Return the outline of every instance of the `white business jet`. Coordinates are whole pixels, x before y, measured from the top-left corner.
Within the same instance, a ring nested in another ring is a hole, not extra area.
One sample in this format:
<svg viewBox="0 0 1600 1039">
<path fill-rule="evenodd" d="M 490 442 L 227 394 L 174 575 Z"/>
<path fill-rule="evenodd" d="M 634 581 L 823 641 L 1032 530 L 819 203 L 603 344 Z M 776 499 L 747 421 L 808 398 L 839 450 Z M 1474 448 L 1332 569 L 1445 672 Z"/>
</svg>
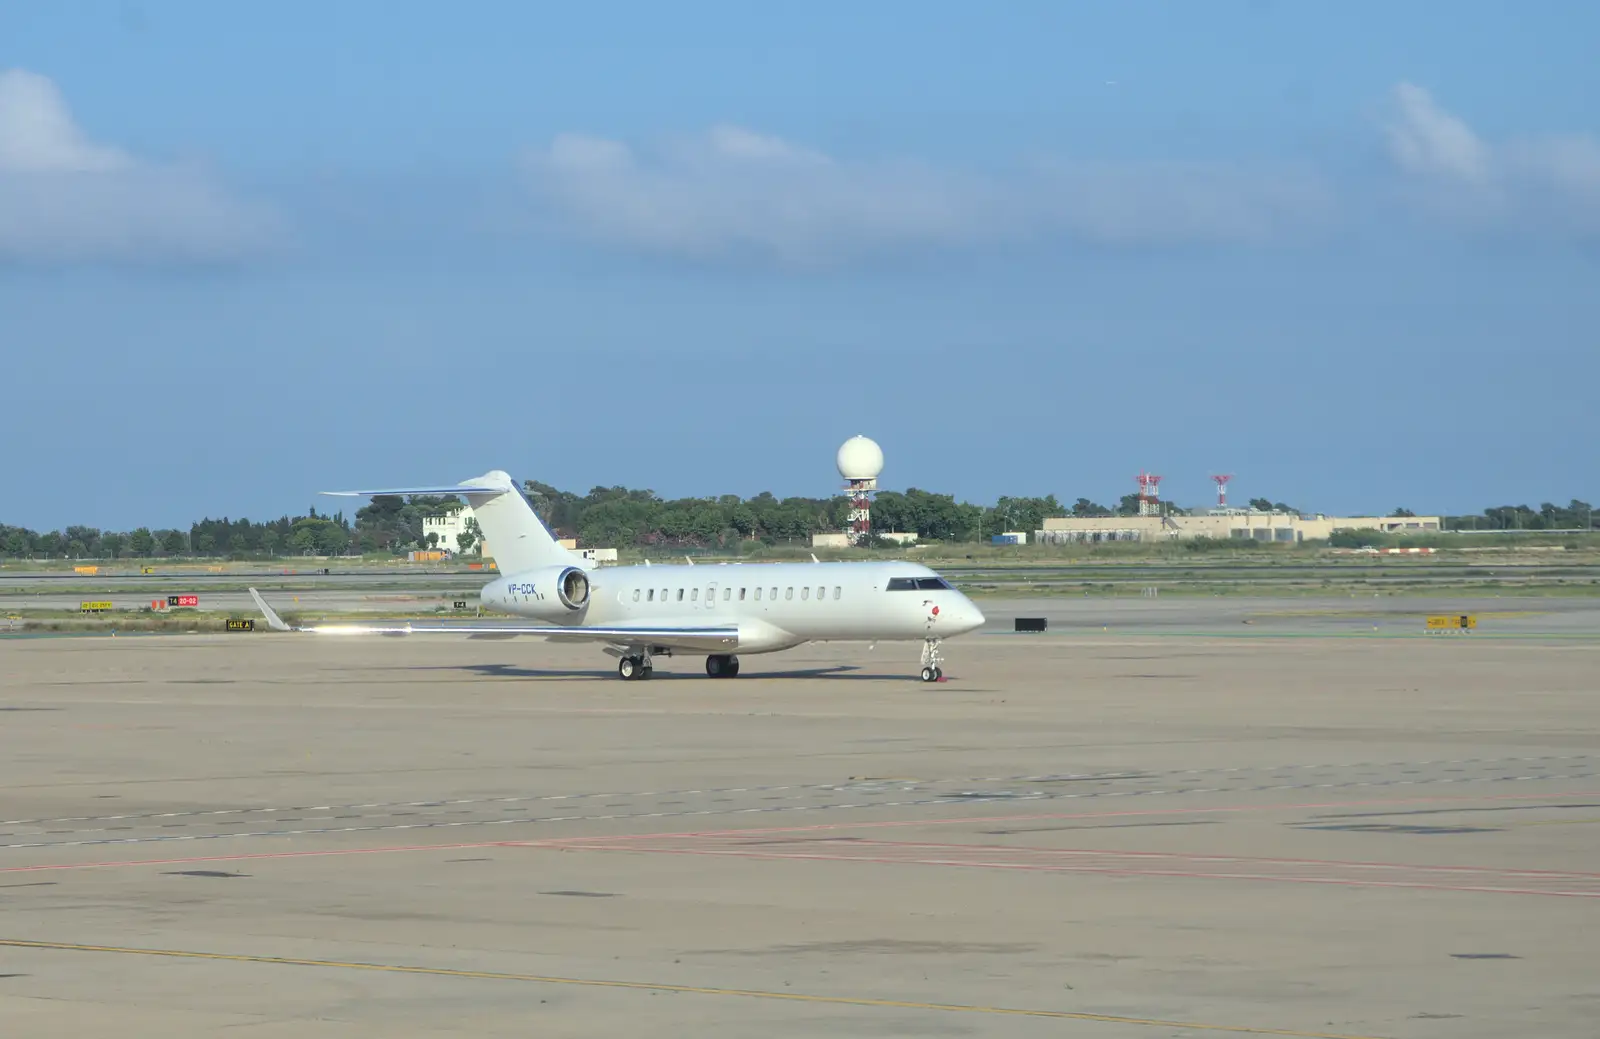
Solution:
<svg viewBox="0 0 1600 1039">
<path fill-rule="evenodd" d="M 480 601 L 486 608 L 543 622 L 535 625 L 320 625 L 290 628 L 252 587 L 251 594 L 271 628 L 326 634 L 422 634 L 533 635 L 552 640 L 597 642 L 619 660 L 618 675 L 627 681 L 652 677 L 654 657 L 705 653 L 707 675 L 731 678 L 739 673 L 738 654 L 773 653 L 817 641 L 923 641 L 920 678 L 928 683 L 942 679 L 941 640 L 980 628 L 986 618 L 970 600 L 927 566 L 903 561 L 808 563 L 613 566 L 601 569 L 556 542 L 507 473 L 495 471 L 454 486 L 327 492 L 347 496 L 459 494 L 469 502 L 501 574 L 481 590 Z"/>
</svg>

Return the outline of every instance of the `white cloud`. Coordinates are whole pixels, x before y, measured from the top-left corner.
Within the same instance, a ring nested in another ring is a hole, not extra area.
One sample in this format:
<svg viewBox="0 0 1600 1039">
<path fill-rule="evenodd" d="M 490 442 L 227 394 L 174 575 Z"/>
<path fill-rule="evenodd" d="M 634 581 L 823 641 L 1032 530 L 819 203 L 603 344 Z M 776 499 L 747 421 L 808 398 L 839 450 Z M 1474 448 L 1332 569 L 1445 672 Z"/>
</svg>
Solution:
<svg viewBox="0 0 1600 1039">
<path fill-rule="evenodd" d="M 18 68 L 0 72 L 0 259 L 27 260 L 112 259 L 230 259 L 273 242 L 280 228 L 272 215 L 235 200 L 200 169 L 144 161 L 121 150 L 89 140 L 78 126 L 56 85 L 47 78 Z"/>
<path fill-rule="evenodd" d="M 1437 175 L 1472 182 L 1483 182 L 1489 175 L 1489 156 L 1487 147 L 1463 121 L 1440 108 L 1427 91 L 1408 83 L 1401 83 L 1394 88 L 1395 114 L 1387 128 L 1392 155 L 1401 168 L 1412 173 Z"/>
<path fill-rule="evenodd" d="M 1486 142 L 1464 120 L 1441 107 L 1426 89 L 1403 82 L 1394 88 L 1390 115 L 1385 126 L 1392 160 L 1411 179 L 1422 203 L 1432 211 L 1482 226 L 1517 226 L 1585 233 L 1600 232 L 1600 141 L 1585 135 L 1515 139 L 1499 143 Z"/>
<path fill-rule="evenodd" d="M 824 261 L 869 251 L 924 246 L 969 245 L 1066 237 L 1111 244 L 1159 244 L 1204 241 L 1267 241 L 1298 232 L 1325 217 L 1331 198 L 1319 179 L 1303 172 L 1176 164 L 1040 163 L 1001 176 L 964 172 L 913 161 L 872 161 L 835 158 L 791 142 L 733 126 L 719 126 L 699 135 L 669 141 L 645 156 L 622 141 L 568 134 L 527 155 L 525 166 L 536 194 L 585 232 L 611 243 L 701 257 L 755 252 L 795 261 Z"/>
</svg>

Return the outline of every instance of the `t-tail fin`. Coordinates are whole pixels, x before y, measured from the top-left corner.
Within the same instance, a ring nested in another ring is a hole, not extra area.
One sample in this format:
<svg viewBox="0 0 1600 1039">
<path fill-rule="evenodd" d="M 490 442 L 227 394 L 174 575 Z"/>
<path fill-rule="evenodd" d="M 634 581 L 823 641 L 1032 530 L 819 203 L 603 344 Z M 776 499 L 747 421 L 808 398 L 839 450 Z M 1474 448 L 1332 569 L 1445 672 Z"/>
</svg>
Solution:
<svg viewBox="0 0 1600 1039">
<path fill-rule="evenodd" d="M 561 546 L 539 519 L 508 473 L 496 470 L 456 485 L 409 488 L 323 492 L 332 495 L 359 497 L 386 495 L 460 495 L 467 499 L 486 542 L 486 554 L 493 558 L 502 574 L 520 573 L 549 566 L 577 566 L 587 568 L 584 559 Z"/>
</svg>

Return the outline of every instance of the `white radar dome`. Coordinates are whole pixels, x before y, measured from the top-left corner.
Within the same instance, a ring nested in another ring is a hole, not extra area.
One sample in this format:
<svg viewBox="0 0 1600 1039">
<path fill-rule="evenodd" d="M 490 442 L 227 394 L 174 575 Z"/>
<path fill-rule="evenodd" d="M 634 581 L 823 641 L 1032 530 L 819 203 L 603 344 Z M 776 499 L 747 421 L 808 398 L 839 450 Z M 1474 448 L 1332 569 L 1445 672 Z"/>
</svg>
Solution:
<svg viewBox="0 0 1600 1039">
<path fill-rule="evenodd" d="M 838 450 L 836 457 L 837 469 L 845 480 L 875 480 L 882 470 L 884 460 L 882 451 L 878 444 L 865 436 L 857 435 L 846 441 Z"/>
</svg>

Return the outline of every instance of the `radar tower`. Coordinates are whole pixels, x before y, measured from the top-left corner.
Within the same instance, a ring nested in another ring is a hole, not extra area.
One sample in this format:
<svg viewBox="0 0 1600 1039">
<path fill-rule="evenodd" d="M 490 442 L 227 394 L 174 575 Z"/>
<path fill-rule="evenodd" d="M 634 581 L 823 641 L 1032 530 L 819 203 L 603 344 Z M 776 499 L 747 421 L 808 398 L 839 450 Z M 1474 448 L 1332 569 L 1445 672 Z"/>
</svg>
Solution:
<svg viewBox="0 0 1600 1039">
<path fill-rule="evenodd" d="M 870 532 L 870 513 L 871 499 L 877 488 L 877 479 L 883 468 L 883 453 L 878 444 L 863 435 L 856 435 L 843 443 L 836 454 L 836 465 L 850 495 L 847 536 L 852 545 L 858 545 L 866 540 Z"/>
</svg>

